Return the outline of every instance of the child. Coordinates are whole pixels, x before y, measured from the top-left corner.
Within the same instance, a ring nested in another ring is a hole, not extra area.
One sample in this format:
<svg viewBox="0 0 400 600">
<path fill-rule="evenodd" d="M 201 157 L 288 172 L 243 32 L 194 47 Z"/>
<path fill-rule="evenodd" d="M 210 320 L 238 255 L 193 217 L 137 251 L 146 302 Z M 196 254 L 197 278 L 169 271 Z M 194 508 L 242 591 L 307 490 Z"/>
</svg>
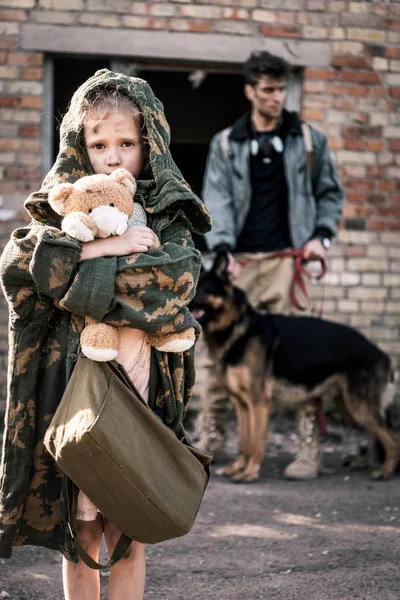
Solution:
<svg viewBox="0 0 400 600">
<path fill-rule="evenodd" d="M 65 477 L 43 446 L 44 434 L 62 396 L 76 359 L 79 337 L 86 316 L 124 327 L 119 358 L 153 410 L 175 431 L 179 429 L 189 400 L 194 378 L 193 349 L 182 354 L 163 354 L 146 345 L 144 333 L 155 331 L 183 331 L 192 326 L 199 328 L 186 307 L 194 293 L 201 261 L 191 239 L 190 229 L 204 234 L 210 227 L 210 220 L 202 204 L 185 183 L 169 152 L 169 130 L 161 104 L 144 81 L 102 69 L 77 90 L 61 126 L 60 152 L 40 191 L 31 195 L 25 205 L 32 218 L 31 226 L 15 230 L 1 258 L 0 275 L 10 310 L 10 344 L 8 394 L 0 486 L 0 557 L 11 557 L 13 546 L 28 544 L 45 546 L 62 552 L 65 558 L 63 570 L 66 599 L 99 598 L 99 576 L 78 559 L 66 520 Z M 60 217 L 51 210 L 47 200 L 49 190 L 57 183 L 75 181 L 88 173 L 110 173 L 118 167 L 125 167 L 139 180 L 135 201 L 143 205 L 151 226 L 131 226 L 123 235 L 82 244 L 60 231 Z M 143 599 L 145 574 L 144 547 L 134 541 L 126 556 L 110 570 L 109 599 Z M 91 556 L 97 559 L 103 531 L 110 554 L 121 533 L 101 516 L 91 502 L 80 493 L 78 497 L 78 538 Z M 154 235 L 158 236 L 161 246 L 153 250 Z"/>
</svg>

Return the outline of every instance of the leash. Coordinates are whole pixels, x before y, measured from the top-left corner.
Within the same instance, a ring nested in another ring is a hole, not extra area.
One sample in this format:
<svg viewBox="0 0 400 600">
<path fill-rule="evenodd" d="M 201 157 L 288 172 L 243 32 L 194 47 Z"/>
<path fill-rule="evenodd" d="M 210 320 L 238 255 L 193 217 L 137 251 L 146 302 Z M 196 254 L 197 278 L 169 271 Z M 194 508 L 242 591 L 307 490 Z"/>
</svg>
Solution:
<svg viewBox="0 0 400 600">
<path fill-rule="evenodd" d="M 304 247 L 297 249 L 289 249 L 268 253 L 265 257 L 265 259 L 292 257 L 294 260 L 294 268 L 290 290 L 290 299 L 294 307 L 298 310 L 303 312 L 307 310 L 307 305 L 302 305 L 299 300 L 296 294 L 298 288 L 301 292 L 308 303 L 312 303 L 305 283 L 304 277 L 312 278 L 311 274 L 304 265 L 305 261 L 304 254 Z M 315 400 L 317 411 L 317 420 L 321 435 L 326 437 L 327 433 L 326 419 L 322 404 L 321 397 Z M 318 276 L 315 277 L 316 280 L 322 280 L 326 274 L 327 268 L 325 259 L 321 257 L 317 259 L 321 266 L 321 270 Z M 325 293 L 325 286 L 321 307 L 317 314 L 320 319 L 323 314 L 324 299 Z M 253 259 L 237 260 L 243 267 L 255 260 Z"/>
<path fill-rule="evenodd" d="M 302 305 L 297 296 L 297 288 L 299 289 L 309 304 L 311 301 L 305 283 L 304 277 L 312 278 L 312 276 L 304 265 L 305 260 L 303 247 L 298 249 L 288 249 L 269 253 L 265 255 L 264 259 L 269 259 L 291 257 L 294 259 L 294 268 L 290 290 L 290 299 L 294 307 L 298 310 L 303 312 L 307 310 L 307 305 Z M 322 280 L 327 271 L 326 259 L 322 258 L 314 259 L 320 262 L 321 268 L 320 274 L 314 278 L 317 280 Z M 255 259 L 253 259 L 238 259 L 239 264 L 244 267 Z M 324 297 L 322 303 L 320 310 L 318 312 L 318 316 L 322 318 L 323 312 Z"/>
</svg>

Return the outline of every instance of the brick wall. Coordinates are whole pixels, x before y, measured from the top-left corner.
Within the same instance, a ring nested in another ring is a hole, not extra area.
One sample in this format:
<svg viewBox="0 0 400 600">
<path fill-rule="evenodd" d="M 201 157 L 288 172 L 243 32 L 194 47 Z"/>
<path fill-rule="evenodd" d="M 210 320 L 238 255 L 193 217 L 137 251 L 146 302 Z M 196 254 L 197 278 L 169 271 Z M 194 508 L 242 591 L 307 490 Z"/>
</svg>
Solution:
<svg viewBox="0 0 400 600">
<path fill-rule="evenodd" d="M 210 36 L 218 50 L 218 34 L 231 36 L 239 44 L 250 39 L 268 49 L 268 44 L 280 40 L 291 55 L 296 58 L 296 42 L 313 40 L 321 42 L 329 48 L 331 59 L 322 67 L 305 69 L 302 103 L 302 116 L 326 134 L 346 190 L 347 199 L 339 239 L 330 251 L 330 269 L 325 288 L 325 315 L 361 328 L 400 361 L 399 329 L 400 325 L 400 233 L 400 121 L 400 4 L 394 0 L 383 2 L 336 0 L 223 0 L 188 2 L 184 0 L 152 2 L 123 0 L 0 0 L 0 194 L 18 210 L 29 192 L 39 187 L 41 176 L 41 112 L 43 104 L 43 53 L 22 49 L 23 28 L 27 23 L 91 28 L 105 31 L 155 31 Z M 98 53 L 104 55 L 106 45 L 102 44 Z M 322 287 L 314 289 L 316 295 L 322 295 Z M 3 336 L 0 352 L 5 353 Z"/>
</svg>

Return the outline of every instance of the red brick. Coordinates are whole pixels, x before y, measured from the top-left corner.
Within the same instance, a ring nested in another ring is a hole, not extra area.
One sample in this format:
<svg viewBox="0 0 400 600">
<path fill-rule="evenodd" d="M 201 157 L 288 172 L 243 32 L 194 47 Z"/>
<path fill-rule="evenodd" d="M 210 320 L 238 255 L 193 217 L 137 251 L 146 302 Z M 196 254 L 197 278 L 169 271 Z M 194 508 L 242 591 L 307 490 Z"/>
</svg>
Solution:
<svg viewBox="0 0 400 600">
<path fill-rule="evenodd" d="M 356 108 L 353 101 L 347 98 L 339 98 L 335 103 L 335 107 L 341 110 L 350 111 L 350 110 L 354 110 Z"/>
<path fill-rule="evenodd" d="M 328 93 L 334 95 L 341 96 L 345 94 L 346 93 L 346 89 L 343 85 L 335 84 L 329 84 L 328 87 Z"/>
<path fill-rule="evenodd" d="M 16 40 L 12 39 L 4 38 L 0 38 L 0 49 L 3 50 L 13 50 L 15 49 L 17 44 Z"/>
<path fill-rule="evenodd" d="M 377 205 L 385 203 L 386 199 L 387 199 L 386 195 L 382 194 L 377 194 L 376 193 L 368 195 L 368 202 L 372 204 Z"/>
<path fill-rule="evenodd" d="M 23 137 L 40 137 L 41 133 L 41 127 L 37 125 L 21 125 L 19 129 L 19 134 Z"/>
<path fill-rule="evenodd" d="M 382 219 L 375 217 L 371 217 L 367 219 L 367 229 L 373 231 L 384 231 L 386 228 L 386 221 Z"/>
<path fill-rule="evenodd" d="M 384 19 L 383 24 L 383 28 L 396 31 L 400 31 L 400 19 L 396 19 L 388 18 L 389 19 Z"/>
<path fill-rule="evenodd" d="M 370 190 L 375 188 L 375 182 L 371 180 L 365 179 L 358 179 L 354 178 L 350 181 L 349 186 L 350 188 L 354 188 L 360 190 Z"/>
<path fill-rule="evenodd" d="M 343 71 L 341 74 L 341 79 L 344 81 L 366 83 L 381 83 L 382 81 L 381 75 L 379 73 L 371 71 Z"/>
<path fill-rule="evenodd" d="M 27 19 L 27 15 L 25 11 L 19 10 L 11 10 L 3 9 L 5 10 L 0 10 L 0 21 L 24 21 Z"/>
<path fill-rule="evenodd" d="M 395 220 L 397 221 L 389 221 L 388 225 L 388 229 L 391 231 L 400 231 L 400 220 Z"/>
<path fill-rule="evenodd" d="M 0 107 L 8 107 L 8 108 L 17 106 L 20 102 L 20 98 L 15 96 L 0 96 Z"/>
<path fill-rule="evenodd" d="M 20 167 L 7 167 L 5 171 L 6 171 L 6 176 L 12 179 L 33 180 L 37 180 L 41 178 L 41 169 Z"/>
<path fill-rule="evenodd" d="M 347 192 L 346 196 L 349 202 L 356 203 L 364 203 L 366 200 L 366 194 L 361 192 Z"/>
<path fill-rule="evenodd" d="M 305 71 L 305 79 L 312 79 L 331 80 L 335 80 L 337 77 L 336 71 L 332 69 L 306 68 Z"/>
<path fill-rule="evenodd" d="M 396 217 L 400 217 L 400 207 L 386 206 L 382 207 L 378 207 L 378 214 L 381 216 L 385 217 L 389 217 L 393 216 Z"/>
<path fill-rule="evenodd" d="M 400 194 L 391 194 L 390 197 L 390 202 L 395 203 L 400 203 Z"/>
<path fill-rule="evenodd" d="M 329 138 L 328 141 L 328 146 L 329 148 L 334 150 L 343 149 L 344 145 L 344 143 L 342 139 L 340 138 Z"/>
<path fill-rule="evenodd" d="M 34 66 L 41 66 L 43 63 L 43 54 L 39 53 L 27 53 L 21 52 L 19 53 L 10 53 L 9 56 L 8 63 L 13 65 Z"/>
<path fill-rule="evenodd" d="M 25 108 L 40 109 L 42 106 L 42 98 L 39 96 L 26 96 L 21 98 L 20 109 Z"/>
<path fill-rule="evenodd" d="M 387 57 L 392 58 L 400 58 L 400 46 L 389 46 L 385 48 L 385 53 L 383 54 Z"/>
<path fill-rule="evenodd" d="M 364 246 L 346 246 L 345 251 L 345 255 L 348 257 L 364 257 L 366 254 L 366 247 Z"/>
<path fill-rule="evenodd" d="M 260 33 L 267 37 L 273 37 L 296 38 L 300 38 L 301 34 L 300 29 L 296 27 L 286 26 L 263 25 L 265 24 L 259 26 Z"/>
<path fill-rule="evenodd" d="M 189 20 L 187 21 L 188 25 L 188 30 L 194 32 L 204 33 L 208 33 L 212 31 L 212 21 L 198 20 Z"/>
<path fill-rule="evenodd" d="M 341 134 L 345 137 L 359 137 L 363 136 L 370 137 L 382 137 L 382 126 L 373 126 L 359 125 L 361 126 L 341 127 Z"/>
<path fill-rule="evenodd" d="M 358 97 L 362 97 L 366 96 L 366 87 L 364 86 L 354 85 L 350 85 L 347 87 L 347 91 L 348 95 Z"/>
<path fill-rule="evenodd" d="M 400 139 L 392 139 L 388 141 L 388 146 L 390 151 L 400 151 Z"/>
<path fill-rule="evenodd" d="M 396 98 L 400 98 L 400 86 L 392 86 L 394 87 L 390 87 L 390 92 L 391 96 L 395 97 Z"/>
<path fill-rule="evenodd" d="M 0 150 L 3 151 L 7 151 L 18 150 L 19 148 L 19 140 L 2 138 L 1 140 L 0 138 Z"/>
<path fill-rule="evenodd" d="M 379 190 L 383 190 L 396 191 L 398 188 L 398 182 L 394 180 L 388 180 L 384 181 L 379 181 L 378 184 L 378 188 Z"/>
<path fill-rule="evenodd" d="M 367 142 L 367 146 L 368 150 L 375 152 L 379 152 L 385 150 L 385 142 L 381 140 L 371 140 Z"/>
<path fill-rule="evenodd" d="M 331 65 L 335 67 L 365 68 L 371 68 L 371 61 L 369 57 L 358 56 L 344 55 L 334 55 L 331 61 Z"/>
<path fill-rule="evenodd" d="M 324 114 L 322 110 L 318 109 L 304 109 L 302 112 L 302 118 L 306 120 L 313 120 L 322 121 L 324 116 Z"/>
<path fill-rule="evenodd" d="M 27 68 L 22 70 L 22 78 L 25 80 L 41 80 L 43 77 L 43 69 L 39 68 Z"/>
<path fill-rule="evenodd" d="M 374 97 L 386 97 L 388 92 L 386 91 L 388 90 L 384 87 L 378 86 L 371 86 L 367 87 L 367 92 L 369 96 Z"/>
<path fill-rule="evenodd" d="M 386 177 L 386 167 L 368 166 L 366 169 L 366 177 L 382 178 Z"/>
<path fill-rule="evenodd" d="M 347 139 L 345 143 L 345 148 L 352 150 L 365 150 L 366 146 L 365 142 L 358 139 Z"/>
</svg>

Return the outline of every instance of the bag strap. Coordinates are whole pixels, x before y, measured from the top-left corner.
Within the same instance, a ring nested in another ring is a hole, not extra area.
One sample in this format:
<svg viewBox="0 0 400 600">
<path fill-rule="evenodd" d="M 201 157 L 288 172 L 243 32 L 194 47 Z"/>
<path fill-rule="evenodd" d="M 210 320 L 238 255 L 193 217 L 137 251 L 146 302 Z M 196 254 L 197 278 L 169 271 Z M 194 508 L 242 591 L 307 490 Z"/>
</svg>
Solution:
<svg viewBox="0 0 400 600">
<path fill-rule="evenodd" d="M 82 546 L 79 541 L 76 532 L 76 512 L 78 495 L 79 491 L 73 482 L 69 480 L 67 487 L 67 523 L 75 550 L 83 561 L 88 567 L 96 570 L 109 569 L 119 561 L 124 556 L 133 540 L 124 534 L 121 535 L 108 562 L 104 564 L 99 563 L 90 556 Z M 72 489 L 72 498 L 68 492 Z"/>
<path fill-rule="evenodd" d="M 229 140 L 230 128 L 228 127 L 221 132 L 220 141 L 220 145 L 224 160 L 227 162 L 229 159 Z"/>
<path fill-rule="evenodd" d="M 305 122 L 301 122 L 301 126 L 304 142 L 306 152 L 307 156 L 307 169 L 310 176 L 311 176 L 312 168 L 313 149 L 313 145 L 311 131 L 309 124 Z"/>
</svg>

